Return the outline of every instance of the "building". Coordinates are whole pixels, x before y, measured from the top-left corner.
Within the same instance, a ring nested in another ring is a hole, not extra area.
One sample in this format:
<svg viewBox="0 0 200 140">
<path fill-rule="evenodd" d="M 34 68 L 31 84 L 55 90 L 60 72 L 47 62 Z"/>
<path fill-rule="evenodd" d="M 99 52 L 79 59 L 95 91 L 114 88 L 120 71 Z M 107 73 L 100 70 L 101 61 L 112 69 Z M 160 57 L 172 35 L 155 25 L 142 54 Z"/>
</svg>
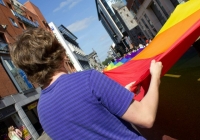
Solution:
<svg viewBox="0 0 200 140">
<path fill-rule="evenodd" d="M 16 37 L 21 34 L 25 30 L 31 28 L 36 28 L 40 27 L 50 31 L 50 27 L 44 25 L 41 20 L 46 21 L 41 15 L 42 15 L 38 8 L 30 2 L 26 2 L 25 4 L 32 6 L 32 10 L 36 9 L 40 15 L 34 13 L 30 11 L 30 7 L 28 8 L 24 5 L 15 0 L 12 1 L 8 0 L 1 0 L 0 3 L 0 54 L 0 78 L 0 98 L 1 96 L 0 103 L 0 135 L 2 140 L 7 133 L 7 129 L 11 124 L 23 130 L 23 132 L 27 132 L 25 136 L 26 138 L 30 137 L 36 140 L 43 131 L 38 119 L 36 107 L 37 107 L 37 103 L 39 96 L 40 89 L 30 83 L 27 78 L 24 72 L 14 66 L 10 58 L 9 53 L 8 45 L 16 41 Z"/>
<path fill-rule="evenodd" d="M 143 33 L 138 25 L 136 20 L 135 19 L 135 14 L 131 11 L 129 11 L 125 4 L 121 2 L 122 3 L 118 3 L 112 4 L 112 7 L 115 13 L 115 14 L 118 18 L 125 29 L 128 35 L 125 38 L 125 39 L 127 43 L 128 45 L 129 43 L 130 48 L 133 48 L 133 46 L 137 46 L 141 43 L 144 43 L 145 41 L 145 37 Z M 128 38 L 130 39 L 127 39 Z"/>
<path fill-rule="evenodd" d="M 70 32 L 67 28 L 62 25 L 61 24 L 58 28 L 52 21 L 49 25 L 53 33 L 54 33 L 58 40 L 63 46 L 66 50 L 67 55 L 71 61 L 76 70 L 77 71 L 81 71 L 85 70 L 90 69 L 90 66 L 87 58 L 85 54 L 79 46 L 80 45 L 76 42 L 77 38 L 75 35 Z"/>
<path fill-rule="evenodd" d="M 90 67 L 97 70 L 101 72 L 102 71 L 104 67 L 99 58 L 96 52 L 96 51 L 93 50 L 93 52 L 87 55 L 87 59 L 89 60 Z"/>
<path fill-rule="evenodd" d="M 127 8 L 131 11 L 133 11 L 136 16 L 136 19 L 140 28 L 141 28 L 144 34 L 148 39 L 152 39 L 157 33 L 161 28 L 167 20 L 177 5 L 186 1 L 188 0 L 126 0 L 127 2 Z"/>
<path fill-rule="evenodd" d="M 7 135 L 7 131 L 8 127 L 12 125 L 21 129 L 26 139 L 32 138 L 32 140 L 36 140 L 43 131 L 42 127 L 39 122 L 37 114 L 37 105 L 40 94 L 40 87 L 29 82 L 27 78 L 25 73 L 21 70 L 15 67 L 13 63 L 10 58 L 8 46 L 16 41 L 17 36 L 18 36 L 24 31 L 30 28 L 42 28 L 46 30 L 51 31 L 44 17 L 37 6 L 35 6 L 32 2 L 28 1 L 24 4 L 22 4 L 16 0 L 0 0 L 0 139 L 6 139 Z"/>
<path fill-rule="evenodd" d="M 106 53 L 108 54 L 107 57 L 108 58 L 113 58 L 113 60 L 118 59 L 116 58 L 120 58 L 121 54 L 120 55 L 121 52 L 119 48 L 116 48 L 120 46 L 117 46 L 113 43 L 109 48 L 108 52 Z"/>
<path fill-rule="evenodd" d="M 112 4 L 116 3 L 117 2 L 121 2 L 122 0 L 113 1 L 111 0 L 95 0 L 96 4 L 97 11 L 98 15 L 98 17 L 104 27 L 111 38 L 115 44 L 118 44 L 123 47 L 124 50 L 127 50 L 125 49 L 130 47 L 129 46 L 125 40 L 125 38 L 123 37 L 127 36 L 127 34 L 123 26 L 120 21 L 115 14 L 112 8 Z"/>
</svg>

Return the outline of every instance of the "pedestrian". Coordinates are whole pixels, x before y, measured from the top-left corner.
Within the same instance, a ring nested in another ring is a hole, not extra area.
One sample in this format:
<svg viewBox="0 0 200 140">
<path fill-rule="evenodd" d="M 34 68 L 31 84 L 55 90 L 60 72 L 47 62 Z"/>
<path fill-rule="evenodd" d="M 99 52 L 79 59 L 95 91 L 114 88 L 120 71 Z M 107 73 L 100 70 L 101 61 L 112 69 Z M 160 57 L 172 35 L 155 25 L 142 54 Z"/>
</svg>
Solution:
<svg viewBox="0 0 200 140">
<path fill-rule="evenodd" d="M 149 44 L 149 40 L 146 40 L 146 45 L 144 46 L 148 46 Z"/>
<path fill-rule="evenodd" d="M 18 128 L 14 128 L 15 131 L 17 135 L 21 138 L 22 138 L 22 133 Z"/>
<path fill-rule="evenodd" d="M 11 125 L 8 129 L 8 136 L 10 139 L 11 140 L 22 140 L 19 135 L 18 132 L 16 132 L 14 127 L 12 126 Z"/>
<path fill-rule="evenodd" d="M 140 44 L 139 45 L 139 49 L 144 48 L 144 45 Z"/>
<path fill-rule="evenodd" d="M 162 63 L 154 60 L 151 61 L 150 66 L 151 80 L 149 88 L 144 98 L 140 101 L 133 100 L 134 94 L 133 92 L 129 91 L 134 84 L 134 82 L 128 84 L 125 88 L 101 73 L 94 70 L 88 70 L 71 74 L 67 74 L 66 65 L 66 54 L 65 50 L 57 40 L 53 34 L 42 29 L 30 29 L 32 30 L 25 31 L 10 51 L 12 59 L 15 65 L 24 71 L 27 75 L 30 81 L 37 84 L 42 85 L 42 91 L 38 105 L 38 113 L 41 124 L 44 130 L 51 138 L 56 140 L 73 139 L 94 139 L 92 140 L 101 139 L 126 140 L 131 139 L 144 140 L 145 138 L 133 128 L 131 124 L 147 128 L 151 128 L 155 120 L 158 103 L 158 99 L 159 93 L 158 89 L 160 84 L 160 76 L 162 68 Z"/>
</svg>

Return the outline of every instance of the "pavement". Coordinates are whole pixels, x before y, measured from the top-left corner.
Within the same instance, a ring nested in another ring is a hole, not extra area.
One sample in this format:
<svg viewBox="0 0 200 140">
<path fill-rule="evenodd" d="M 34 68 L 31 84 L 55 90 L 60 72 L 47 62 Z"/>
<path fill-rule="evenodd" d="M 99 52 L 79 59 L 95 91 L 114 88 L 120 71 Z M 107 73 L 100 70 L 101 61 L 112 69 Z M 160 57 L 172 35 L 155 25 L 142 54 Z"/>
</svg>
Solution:
<svg viewBox="0 0 200 140">
<path fill-rule="evenodd" d="M 200 77 L 200 59 L 199 55 L 195 49 L 192 46 L 178 61 L 167 73 L 168 75 L 162 77 L 161 79 L 159 103 L 156 120 L 153 127 L 149 129 L 138 128 L 140 132 L 143 136 L 149 140 L 161 140 L 163 135 L 167 135 L 171 137 L 175 138 L 179 140 L 199 140 L 200 138 L 200 108 Z"/>
</svg>

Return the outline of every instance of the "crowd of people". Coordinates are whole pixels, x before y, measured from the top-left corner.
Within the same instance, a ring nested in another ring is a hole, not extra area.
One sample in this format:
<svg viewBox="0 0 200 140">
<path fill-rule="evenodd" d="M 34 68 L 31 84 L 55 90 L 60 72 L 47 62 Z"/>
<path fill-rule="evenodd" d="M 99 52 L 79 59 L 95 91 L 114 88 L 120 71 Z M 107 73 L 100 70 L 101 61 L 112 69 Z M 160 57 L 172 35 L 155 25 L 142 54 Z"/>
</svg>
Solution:
<svg viewBox="0 0 200 140">
<path fill-rule="evenodd" d="M 137 47 L 136 45 L 134 51 L 137 51 L 138 50 L 146 47 L 151 43 L 152 39 L 148 39 L 150 40 L 146 40 L 145 43 L 145 44 L 140 43 Z"/>
<path fill-rule="evenodd" d="M 120 60 L 124 58 L 125 57 L 127 56 L 125 55 L 130 55 L 131 53 L 136 52 L 143 49 L 149 45 L 152 41 L 152 39 L 148 39 L 150 40 L 146 40 L 145 43 L 140 43 L 136 46 L 133 45 L 133 47 L 125 47 L 124 51 L 123 49 L 122 51 L 123 47 L 120 48 L 119 46 L 116 50 L 116 51 L 118 54 L 115 58 L 115 59 L 110 60 L 113 62 L 117 61 L 115 60 Z"/>
</svg>

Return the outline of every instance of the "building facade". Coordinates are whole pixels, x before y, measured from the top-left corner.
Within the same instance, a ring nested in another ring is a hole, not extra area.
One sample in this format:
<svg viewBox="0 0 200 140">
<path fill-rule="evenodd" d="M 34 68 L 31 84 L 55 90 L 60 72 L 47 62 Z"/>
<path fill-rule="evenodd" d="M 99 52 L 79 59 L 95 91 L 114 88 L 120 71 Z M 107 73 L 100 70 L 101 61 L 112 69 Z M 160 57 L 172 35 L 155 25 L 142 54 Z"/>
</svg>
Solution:
<svg viewBox="0 0 200 140">
<path fill-rule="evenodd" d="M 79 44 L 76 41 L 77 37 L 73 34 L 65 27 L 62 25 L 61 24 L 58 28 L 52 21 L 49 25 L 52 31 L 55 35 L 59 42 L 62 44 L 66 51 L 67 56 L 68 56 L 72 63 L 75 68 L 75 71 L 81 71 L 85 70 L 90 69 L 90 66 L 87 57 L 80 47 L 79 48 Z"/>
<path fill-rule="evenodd" d="M 37 139 L 37 138 L 42 130 L 41 126 L 39 123 L 38 117 L 35 117 L 34 114 L 37 115 L 36 108 L 37 104 L 29 110 L 23 110 L 29 105 L 27 104 L 37 103 L 39 96 L 39 87 L 38 89 L 28 81 L 26 76 L 24 72 L 14 66 L 10 58 L 9 52 L 8 45 L 16 41 L 16 37 L 21 34 L 25 30 L 31 28 L 37 28 L 40 26 L 38 22 L 40 21 L 39 17 L 28 10 L 25 6 L 21 4 L 17 1 L 1 0 L 0 3 L 0 63 L 0 106 L 0 139 L 3 139 L 7 137 L 7 128 L 12 125 L 21 129 L 27 132 L 24 136 L 28 139 L 29 138 Z"/>
<path fill-rule="evenodd" d="M 88 58 L 90 66 L 92 69 L 96 69 L 96 70 L 101 72 L 102 71 L 104 67 L 102 63 L 101 63 L 99 58 L 96 52 L 96 51 L 93 50 L 93 52 L 87 55 L 87 60 Z"/>
<path fill-rule="evenodd" d="M 43 130 L 41 125 L 40 125 L 37 113 L 37 105 L 41 90 L 37 85 L 34 85 L 28 81 L 26 74 L 21 70 L 15 67 L 10 57 L 8 46 L 15 42 L 18 36 L 24 31 L 31 28 L 42 28 L 48 31 L 51 31 L 44 17 L 37 6 L 35 6 L 32 2 L 28 1 L 24 4 L 22 4 L 16 0 L 0 0 L 0 139 L 7 139 L 8 127 L 12 125 L 21 129 L 26 140 L 30 139 L 35 140 L 42 134 Z"/>
<path fill-rule="evenodd" d="M 120 42 L 123 36 L 124 29 L 118 18 L 116 16 L 110 5 L 109 5 L 107 0 L 96 0 L 96 3 L 99 20 L 103 23 L 102 24 L 107 31 L 111 38 L 116 44 Z"/>
<path fill-rule="evenodd" d="M 136 15 L 136 19 L 140 28 L 142 29 L 143 33 L 148 39 L 152 39 L 166 22 L 170 15 L 178 4 L 183 3 L 188 0 L 126 0 L 127 2 L 127 8 L 131 11 Z"/>
<path fill-rule="evenodd" d="M 135 19 L 135 15 L 131 10 L 130 12 L 124 3 L 114 3 L 116 4 L 112 4 L 113 9 L 115 13 L 115 14 L 118 18 L 125 29 L 127 34 L 127 38 L 123 38 L 126 40 L 127 44 L 129 44 L 130 47 L 137 46 L 141 43 L 144 43 L 145 41 L 145 37 L 143 33 L 138 25 L 136 20 Z"/>
<path fill-rule="evenodd" d="M 125 38 L 126 35 L 127 37 L 127 34 L 124 27 L 123 26 L 120 21 L 115 14 L 113 9 L 112 8 L 112 4 L 119 2 L 123 2 L 122 0 L 118 0 L 114 1 L 110 0 L 95 0 L 96 4 L 97 11 L 98 17 L 102 24 L 106 30 L 110 37 L 113 41 L 116 44 L 122 46 L 125 51 L 127 47 L 128 49 L 129 47 L 129 46 Z"/>
<path fill-rule="evenodd" d="M 121 52 L 120 51 L 119 48 L 115 48 L 119 46 L 117 46 L 114 43 L 110 46 L 108 51 L 107 54 L 109 54 L 107 55 L 107 58 L 113 58 L 113 60 L 116 60 L 117 58 L 120 58 L 121 55 L 120 54 Z M 118 50 L 117 50 L 118 49 Z"/>
</svg>

